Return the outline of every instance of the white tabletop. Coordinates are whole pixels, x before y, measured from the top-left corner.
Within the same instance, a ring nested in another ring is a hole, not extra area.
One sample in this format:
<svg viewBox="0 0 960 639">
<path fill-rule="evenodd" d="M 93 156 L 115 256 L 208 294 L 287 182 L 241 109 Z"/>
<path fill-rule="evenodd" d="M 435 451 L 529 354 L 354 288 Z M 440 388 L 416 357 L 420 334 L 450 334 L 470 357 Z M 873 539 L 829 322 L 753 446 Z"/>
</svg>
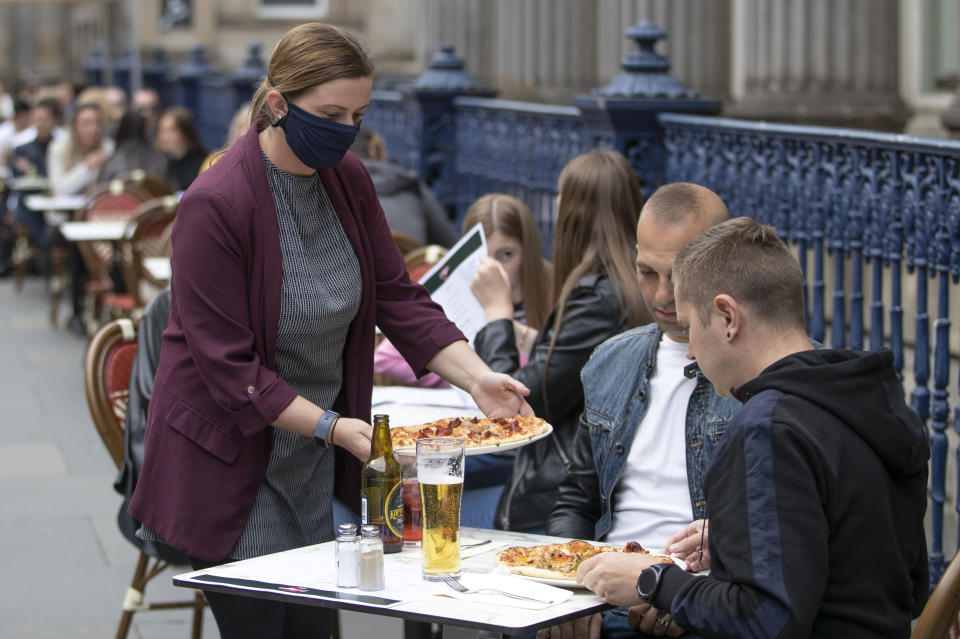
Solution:
<svg viewBox="0 0 960 639">
<path fill-rule="evenodd" d="M 7 185 L 11 190 L 24 192 L 35 191 L 42 191 L 46 189 L 48 185 L 48 181 L 46 177 L 36 176 L 31 177 L 27 176 L 23 176 L 8 180 Z"/>
<path fill-rule="evenodd" d="M 83 207 L 86 202 L 86 197 L 82 195 L 65 195 L 57 196 L 29 195 L 25 197 L 25 203 L 27 208 L 34 211 L 75 211 Z"/>
<path fill-rule="evenodd" d="M 573 589 L 573 597 L 541 609 L 531 609 L 450 598 L 450 588 L 441 583 L 423 581 L 420 576 L 420 549 L 405 549 L 399 553 L 384 555 L 385 591 L 371 591 L 337 587 L 334 542 L 320 544 L 174 576 L 174 585 L 206 589 L 260 598 L 278 599 L 320 606 L 351 610 L 466 628 L 512 634 L 528 632 L 609 608 L 599 597 L 584 589 Z M 559 538 L 496 530 L 465 528 L 462 532 L 462 539 L 490 539 L 491 543 L 471 549 L 463 549 L 462 573 L 493 573 L 497 551 L 512 545 L 532 545 L 565 541 Z"/>
<path fill-rule="evenodd" d="M 169 257 L 148 257 L 143 259 L 143 265 L 147 272 L 156 280 L 169 281 L 171 276 L 171 267 Z"/>
<path fill-rule="evenodd" d="M 60 227 L 60 231 L 68 241 L 115 241 L 123 238 L 128 224 L 127 220 L 97 220 L 93 221 L 85 221 L 65 222 Z"/>
</svg>

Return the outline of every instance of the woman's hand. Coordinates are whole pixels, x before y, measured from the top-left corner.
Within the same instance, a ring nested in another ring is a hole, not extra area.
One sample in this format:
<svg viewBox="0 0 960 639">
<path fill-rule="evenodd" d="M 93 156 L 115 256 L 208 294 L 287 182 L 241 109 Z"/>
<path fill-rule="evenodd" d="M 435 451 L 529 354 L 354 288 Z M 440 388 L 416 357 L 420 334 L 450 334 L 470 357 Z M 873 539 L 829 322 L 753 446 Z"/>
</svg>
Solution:
<svg viewBox="0 0 960 639">
<path fill-rule="evenodd" d="M 361 420 L 347 417 L 339 417 L 333 425 L 332 443 L 345 449 L 361 461 L 366 462 L 370 456 L 372 433 L 372 427 Z"/>
<path fill-rule="evenodd" d="M 501 264 L 488 256 L 481 256 L 478 270 L 470 285 L 470 290 L 483 308 L 487 323 L 500 319 L 511 319 L 513 315 L 513 304 L 511 298 L 511 286 L 506 272 Z"/>
<path fill-rule="evenodd" d="M 529 416 L 534 414 L 532 409 L 523 398 L 531 392 L 526 386 L 506 374 L 489 371 L 479 376 L 475 385 L 469 389 L 470 393 L 480 409 L 489 417 L 510 417 L 518 415 Z"/>
<path fill-rule="evenodd" d="M 106 154 L 102 150 L 98 149 L 85 154 L 84 161 L 90 169 L 95 169 L 100 167 L 103 165 L 107 158 Z"/>
</svg>

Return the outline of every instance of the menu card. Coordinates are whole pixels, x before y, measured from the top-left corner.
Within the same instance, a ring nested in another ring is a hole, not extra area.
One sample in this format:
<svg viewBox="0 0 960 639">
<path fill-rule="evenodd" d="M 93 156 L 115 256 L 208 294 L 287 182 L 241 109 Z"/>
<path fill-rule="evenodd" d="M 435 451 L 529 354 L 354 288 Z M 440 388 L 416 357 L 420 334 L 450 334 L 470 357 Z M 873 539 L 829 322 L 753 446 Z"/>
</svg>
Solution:
<svg viewBox="0 0 960 639">
<path fill-rule="evenodd" d="M 442 307 L 447 317 L 457 325 L 467 338 L 471 346 L 476 335 L 485 324 L 483 309 L 470 290 L 470 284 L 479 267 L 480 257 L 487 255 L 487 247 L 482 225 L 478 223 L 467 232 L 446 254 L 443 258 L 420 279 L 420 283 L 426 288 L 432 299 Z"/>
</svg>

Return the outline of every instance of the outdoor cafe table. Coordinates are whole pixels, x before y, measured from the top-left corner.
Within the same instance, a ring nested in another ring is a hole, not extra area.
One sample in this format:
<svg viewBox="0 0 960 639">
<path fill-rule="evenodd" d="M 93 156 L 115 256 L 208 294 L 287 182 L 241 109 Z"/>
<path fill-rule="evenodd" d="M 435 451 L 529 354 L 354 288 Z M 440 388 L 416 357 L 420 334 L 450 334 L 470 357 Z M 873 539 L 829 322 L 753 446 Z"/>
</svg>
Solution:
<svg viewBox="0 0 960 639">
<path fill-rule="evenodd" d="M 67 240 L 72 242 L 87 241 L 118 241 L 124 238 L 129 220 L 94 220 L 92 221 L 76 221 L 64 222 L 60 227 L 60 231 Z"/>
<path fill-rule="evenodd" d="M 335 542 L 324 543 L 178 575 L 173 578 L 174 585 L 224 593 L 395 617 L 411 621 L 444 624 L 444 639 L 454 639 L 505 634 L 528 633 L 610 608 L 602 599 L 585 589 L 572 589 L 573 596 L 561 602 L 536 610 L 450 597 L 453 591 L 442 582 L 426 582 L 421 579 L 420 549 L 404 549 L 399 553 L 384 555 L 385 591 L 371 591 L 336 587 Z M 461 530 L 462 540 L 492 540 L 489 544 L 463 549 L 462 572 L 488 574 L 494 570 L 496 553 L 507 546 L 552 543 L 568 540 L 553 537 L 487 529 L 465 528 Z"/>
<path fill-rule="evenodd" d="M 150 276 L 159 281 L 169 281 L 171 276 L 171 267 L 169 257 L 147 257 L 143 259 L 143 266 L 150 275 Z"/>
</svg>

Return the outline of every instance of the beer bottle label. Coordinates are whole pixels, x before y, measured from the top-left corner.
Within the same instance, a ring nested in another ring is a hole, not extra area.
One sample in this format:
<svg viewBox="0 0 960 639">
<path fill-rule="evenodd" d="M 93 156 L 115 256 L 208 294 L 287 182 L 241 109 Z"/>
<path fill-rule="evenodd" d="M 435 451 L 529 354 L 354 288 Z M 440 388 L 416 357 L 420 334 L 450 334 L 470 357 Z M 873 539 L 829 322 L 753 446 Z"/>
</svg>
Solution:
<svg viewBox="0 0 960 639">
<path fill-rule="evenodd" d="M 362 525 L 366 525 L 370 523 L 369 521 L 368 506 L 368 500 L 367 496 L 364 492 L 361 496 L 361 521 Z"/>
<path fill-rule="evenodd" d="M 402 482 L 397 482 L 390 490 L 385 500 L 384 507 L 384 519 L 387 526 L 391 533 L 399 538 L 403 538 L 403 511 L 402 488 Z"/>
</svg>

